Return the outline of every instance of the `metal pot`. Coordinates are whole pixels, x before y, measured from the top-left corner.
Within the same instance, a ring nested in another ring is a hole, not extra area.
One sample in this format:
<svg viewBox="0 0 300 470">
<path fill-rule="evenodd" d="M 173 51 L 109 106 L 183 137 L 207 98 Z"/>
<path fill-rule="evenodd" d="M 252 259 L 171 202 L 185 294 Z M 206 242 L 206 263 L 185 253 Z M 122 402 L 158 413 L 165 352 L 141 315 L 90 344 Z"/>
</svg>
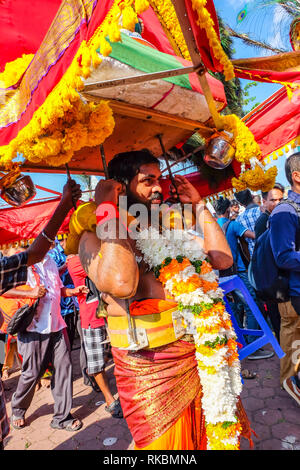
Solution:
<svg viewBox="0 0 300 470">
<path fill-rule="evenodd" d="M 230 165 L 234 157 L 235 153 L 235 148 L 231 145 L 232 135 L 228 132 L 224 131 L 219 134 L 215 134 L 211 139 L 208 146 L 206 153 L 204 157 L 204 162 L 209 166 L 216 169 L 223 169 Z"/>
<path fill-rule="evenodd" d="M 34 198 L 36 194 L 35 186 L 30 176 L 26 175 L 20 175 L 11 185 L 2 189 L 1 193 L 1 197 L 9 204 L 16 207 L 20 207 L 24 205 Z"/>
</svg>

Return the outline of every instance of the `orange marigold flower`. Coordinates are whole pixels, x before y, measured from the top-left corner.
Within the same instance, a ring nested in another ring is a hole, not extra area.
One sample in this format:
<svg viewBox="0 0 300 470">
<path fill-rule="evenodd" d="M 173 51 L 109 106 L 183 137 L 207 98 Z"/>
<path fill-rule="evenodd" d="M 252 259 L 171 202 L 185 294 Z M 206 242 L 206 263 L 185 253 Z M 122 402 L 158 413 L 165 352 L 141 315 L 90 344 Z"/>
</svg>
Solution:
<svg viewBox="0 0 300 470">
<path fill-rule="evenodd" d="M 202 263 L 201 268 L 201 274 L 203 275 L 208 273 L 212 271 L 212 267 L 205 259 Z"/>
<path fill-rule="evenodd" d="M 218 288 L 218 284 L 215 280 L 215 282 L 212 282 L 206 281 L 202 279 L 202 286 L 204 293 L 205 293 L 211 290 L 215 290 Z"/>
<path fill-rule="evenodd" d="M 170 279 L 180 272 L 181 271 L 182 271 L 187 267 L 191 265 L 190 261 L 186 258 L 184 258 L 181 264 L 176 259 L 172 259 L 172 260 L 168 265 L 161 268 L 160 271 L 159 281 L 163 283 L 167 283 L 165 282 Z"/>
</svg>

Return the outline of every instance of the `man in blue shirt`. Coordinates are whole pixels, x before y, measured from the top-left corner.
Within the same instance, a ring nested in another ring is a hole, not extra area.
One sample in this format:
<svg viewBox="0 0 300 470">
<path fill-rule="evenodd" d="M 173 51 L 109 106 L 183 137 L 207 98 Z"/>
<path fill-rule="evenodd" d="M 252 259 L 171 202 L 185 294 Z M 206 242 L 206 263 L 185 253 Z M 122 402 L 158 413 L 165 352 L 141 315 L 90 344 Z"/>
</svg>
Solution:
<svg viewBox="0 0 300 470">
<path fill-rule="evenodd" d="M 290 301 L 279 304 L 279 309 L 281 317 L 280 344 L 286 355 L 280 361 L 280 381 L 285 390 L 300 404 L 300 372 L 298 372 L 300 363 L 298 359 L 300 342 L 300 254 L 299 250 L 300 246 L 300 228 L 299 217 L 295 209 L 291 204 L 285 203 L 280 203 L 273 211 L 269 219 L 270 225 L 270 242 L 275 260 L 278 267 L 285 270 L 289 273 L 289 287 Z M 291 190 L 288 193 L 288 198 L 300 206 L 300 152 L 291 155 L 286 161 L 285 166 L 286 177 L 291 186 Z"/>
<path fill-rule="evenodd" d="M 239 246 L 239 238 L 243 237 L 254 240 L 255 236 L 254 232 L 246 228 L 235 220 L 230 221 L 229 217 L 230 209 L 230 201 L 226 198 L 219 197 L 215 209 L 218 216 L 217 223 L 222 227 L 231 250 L 236 270 L 236 274 L 241 278 L 253 299 L 260 306 L 256 293 L 249 281 L 248 276 L 248 271 Z M 239 291 L 234 291 L 239 297 L 235 296 L 235 302 L 238 306 L 238 298 L 243 304 L 246 316 L 247 328 L 250 329 L 261 329 L 251 310 Z M 266 359 L 272 357 L 274 353 L 270 351 L 260 349 L 248 356 L 248 359 L 256 360 L 261 359 Z M 248 335 L 247 338 L 248 343 L 252 343 L 257 337 Z M 225 227 L 225 223 L 227 223 L 226 229 Z"/>
<path fill-rule="evenodd" d="M 253 200 L 253 196 L 250 190 L 246 189 L 235 194 L 236 198 L 241 205 L 245 207 L 245 211 L 237 217 L 236 221 L 242 225 L 247 229 L 254 232 L 255 224 L 257 220 L 261 214 L 261 210 L 259 205 L 255 204 Z M 248 244 L 250 257 L 252 256 L 254 248 L 255 243 L 254 239 L 250 237 L 246 237 Z"/>
</svg>

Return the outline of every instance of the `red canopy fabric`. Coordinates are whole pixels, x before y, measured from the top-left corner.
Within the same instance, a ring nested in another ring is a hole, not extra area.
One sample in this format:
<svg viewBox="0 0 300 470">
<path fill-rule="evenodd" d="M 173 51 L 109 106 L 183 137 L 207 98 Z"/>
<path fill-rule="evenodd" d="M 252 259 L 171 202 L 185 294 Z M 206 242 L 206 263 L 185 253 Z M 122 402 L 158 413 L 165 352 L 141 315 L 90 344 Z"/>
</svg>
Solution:
<svg viewBox="0 0 300 470">
<path fill-rule="evenodd" d="M 0 210 L 0 244 L 2 245 L 24 240 L 29 240 L 37 237 L 37 236 L 45 226 L 51 217 L 61 198 L 56 198 L 49 201 L 38 202 L 18 208 L 12 207 Z M 60 228 L 59 233 L 67 233 L 68 231 L 70 217 L 74 209 L 72 209 L 68 215 Z"/>
<path fill-rule="evenodd" d="M 256 140 L 262 151 L 262 156 L 264 157 L 279 149 L 300 135 L 300 93 L 296 91 L 293 95 L 291 101 L 288 99 L 285 87 L 283 87 L 274 94 L 258 107 L 257 110 L 249 114 L 249 118 L 245 117 L 245 122 L 254 135 Z"/>
<path fill-rule="evenodd" d="M 190 1 L 185 0 L 187 11 L 196 41 L 198 49 L 201 55 L 204 65 L 209 69 L 216 72 L 222 72 L 223 66 L 214 55 L 212 50 L 209 45 L 208 39 L 205 30 L 201 28 L 197 25 L 198 17 L 196 12 L 192 8 Z M 152 8 L 150 8 L 140 15 L 144 24 L 144 31 L 142 36 L 159 50 L 168 54 L 175 55 L 175 53 L 157 17 Z M 218 20 L 214 5 L 213 0 L 207 0 L 206 7 L 212 18 L 215 26 L 214 28 L 219 39 L 220 38 Z"/>
<path fill-rule="evenodd" d="M 5 0 L 0 3 L 0 72 L 2 72 L 7 62 L 10 62 L 20 57 L 24 54 L 31 54 L 36 52 L 52 22 L 57 12 L 62 0 L 32 0 L 28 1 L 20 0 Z"/>
</svg>

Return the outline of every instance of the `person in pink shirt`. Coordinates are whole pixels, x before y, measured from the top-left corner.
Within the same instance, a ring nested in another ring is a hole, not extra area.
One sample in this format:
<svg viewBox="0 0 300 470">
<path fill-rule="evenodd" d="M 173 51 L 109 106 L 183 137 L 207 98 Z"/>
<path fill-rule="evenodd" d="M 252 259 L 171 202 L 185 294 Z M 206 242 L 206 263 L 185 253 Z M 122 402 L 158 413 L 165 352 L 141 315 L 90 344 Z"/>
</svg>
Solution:
<svg viewBox="0 0 300 470">
<path fill-rule="evenodd" d="M 94 377 L 96 382 L 104 396 L 106 403 L 105 409 L 115 418 L 123 418 L 123 414 L 119 399 L 115 400 L 110 389 L 105 371 L 104 348 L 104 342 L 106 339 L 106 330 L 104 318 L 96 318 L 96 311 L 99 303 L 97 298 L 92 302 L 86 303 L 86 294 L 83 293 L 77 297 L 79 305 L 79 311 L 85 349 L 87 357 L 88 374 Z M 80 262 L 79 255 L 68 256 L 67 261 L 67 266 L 75 287 L 84 284 L 87 276 Z"/>
</svg>

